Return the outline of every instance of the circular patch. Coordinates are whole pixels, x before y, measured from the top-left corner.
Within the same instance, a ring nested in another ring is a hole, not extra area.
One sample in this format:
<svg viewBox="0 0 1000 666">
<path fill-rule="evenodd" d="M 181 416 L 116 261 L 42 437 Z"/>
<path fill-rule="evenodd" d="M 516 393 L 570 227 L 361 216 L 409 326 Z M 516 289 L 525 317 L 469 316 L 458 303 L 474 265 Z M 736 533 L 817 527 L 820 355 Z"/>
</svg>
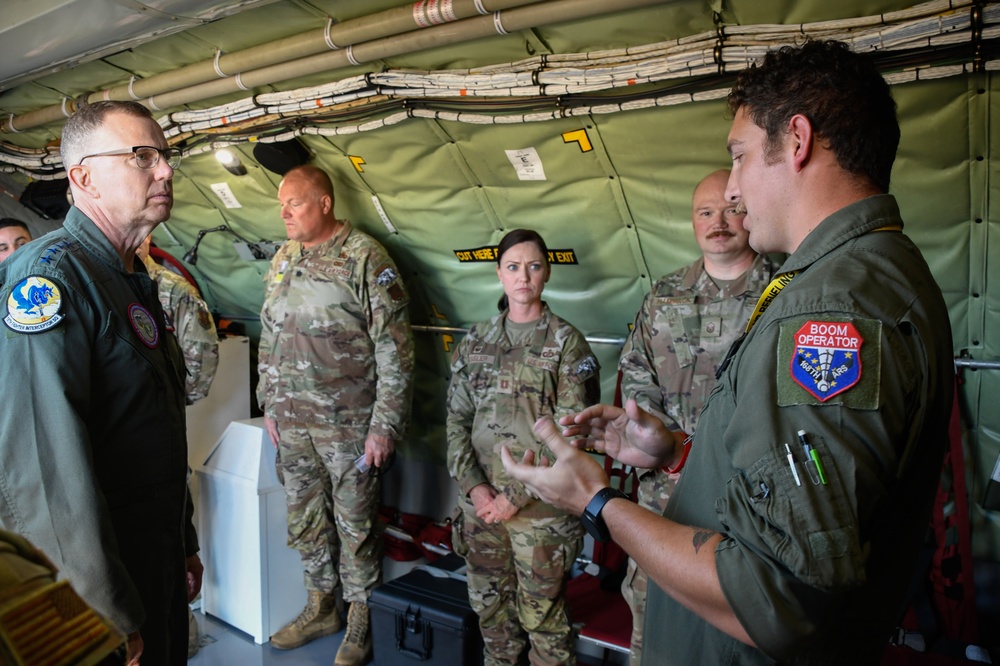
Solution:
<svg viewBox="0 0 1000 666">
<path fill-rule="evenodd" d="M 135 333 L 146 346 L 150 348 L 156 348 L 159 343 L 159 331 L 154 318 L 150 312 L 143 306 L 137 303 L 134 303 L 129 306 L 129 319 Z"/>
<path fill-rule="evenodd" d="M 31 276 L 21 280 L 12 290 L 7 300 L 7 315 L 3 322 L 12 330 L 23 333 L 35 333 L 50 329 L 57 325 L 64 317 L 60 312 L 62 301 L 60 289 L 52 280 L 39 276 Z"/>
</svg>

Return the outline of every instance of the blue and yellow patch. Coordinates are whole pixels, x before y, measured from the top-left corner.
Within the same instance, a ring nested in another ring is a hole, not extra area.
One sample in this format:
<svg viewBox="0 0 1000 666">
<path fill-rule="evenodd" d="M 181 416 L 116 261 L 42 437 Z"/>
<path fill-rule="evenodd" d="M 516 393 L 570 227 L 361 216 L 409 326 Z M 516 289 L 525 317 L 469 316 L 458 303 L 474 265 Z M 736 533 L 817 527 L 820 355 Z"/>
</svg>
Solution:
<svg viewBox="0 0 1000 666">
<path fill-rule="evenodd" d="M 779 406 L 799 404 L 836 404 L 861 409 L 877 409 L 880 385 L 881 341 L 881 322 L 876 320 L 831 318 L 827 319 L 796 318 L 782 322 L 778 347 L 777 380 Z"/>
<path fill-rule="evenodd" d="M 62 295 L 58 285 L 50 279 L 39 276 L 30 276 L 21 280 L 12 290 L 7 300 L 7 315 L 3 321 L 9 329 L 21 333 L 36 333 L 51 329 L 64 320 L 64 315 L 60 313 L 62 305 Z"/>
</svg>

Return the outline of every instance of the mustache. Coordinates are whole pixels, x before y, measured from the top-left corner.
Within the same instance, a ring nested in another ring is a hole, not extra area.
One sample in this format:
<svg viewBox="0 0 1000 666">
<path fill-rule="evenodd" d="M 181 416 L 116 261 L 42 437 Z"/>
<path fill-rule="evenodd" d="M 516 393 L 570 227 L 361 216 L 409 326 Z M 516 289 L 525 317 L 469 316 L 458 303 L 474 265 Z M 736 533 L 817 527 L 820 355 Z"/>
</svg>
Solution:
<svg viewBox="0 0 1000 666">
<path fill-rule="evenodd" d="M 741 200 L 734 208 L 735 213 L 740 214 L 746 214 L 747 210 L 745 205 Z"/>
<path fill-rule="evenodd" d="M 709 239 L 722 236 L 730 237 L 734 237 L 735 235 L 734 233 L 726 229 L 720 229 L 711 232 L 705 237 Z"/>
</svg>

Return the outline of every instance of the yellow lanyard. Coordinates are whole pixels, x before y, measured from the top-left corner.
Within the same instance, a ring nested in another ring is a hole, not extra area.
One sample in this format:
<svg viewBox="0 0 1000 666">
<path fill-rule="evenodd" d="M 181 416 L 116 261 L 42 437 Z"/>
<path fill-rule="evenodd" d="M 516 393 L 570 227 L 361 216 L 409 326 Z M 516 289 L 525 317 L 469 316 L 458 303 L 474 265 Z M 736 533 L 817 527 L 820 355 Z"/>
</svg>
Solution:
<svg viewBox="0 0 1000 666">
<path fill-rule="evenodd" d="M 745 333 L 749 332 L 758 319 L 771 304 L 778 295 L 792 280 L 800 271 L 789 271 L 777 275 L 769 284 L 761 295 L 750 317 L 745 329 Z M 899 232 L 903 229 L 901 224 L 892 224 L 874 229 L 868 233 L 873 233 L 887 231 L 894 231 Z"/>
<path fill-rule="evenodd" d="M 762 293 L 750 317 L 745 329 L 745 333 L 749 332 L 758 319 L 771 304 L 778 295 L 792 280 L 800 271 L 792 271 L 778 274 L 769 284 Z"/>
</svg>

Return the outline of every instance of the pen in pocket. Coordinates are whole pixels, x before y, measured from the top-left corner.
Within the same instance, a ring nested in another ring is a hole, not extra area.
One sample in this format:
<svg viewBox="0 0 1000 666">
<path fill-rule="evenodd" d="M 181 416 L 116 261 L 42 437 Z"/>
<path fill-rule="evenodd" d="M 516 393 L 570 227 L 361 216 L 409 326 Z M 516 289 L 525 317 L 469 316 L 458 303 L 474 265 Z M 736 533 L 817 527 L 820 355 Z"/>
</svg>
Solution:
<svg viewBox="0 0 1000 666">
<path fill-rule="evenodd" d="M 813 483 L 826 485 L 827 481 L 824 468 L 818 453 L 808 442 L 807 437 L 807 433 L 803 430 L 798 430 L 797 434 L 799 441 L 803 448 L 807 459 L 805 465 Z"/>
<path fill-rule="evenodd" d="M 801 483 L 794 458 L 788 443 L 786 441 L 785 446 L 787 453 L 787 460 L 797 486 L 801 486 Z"/>
</svg>

